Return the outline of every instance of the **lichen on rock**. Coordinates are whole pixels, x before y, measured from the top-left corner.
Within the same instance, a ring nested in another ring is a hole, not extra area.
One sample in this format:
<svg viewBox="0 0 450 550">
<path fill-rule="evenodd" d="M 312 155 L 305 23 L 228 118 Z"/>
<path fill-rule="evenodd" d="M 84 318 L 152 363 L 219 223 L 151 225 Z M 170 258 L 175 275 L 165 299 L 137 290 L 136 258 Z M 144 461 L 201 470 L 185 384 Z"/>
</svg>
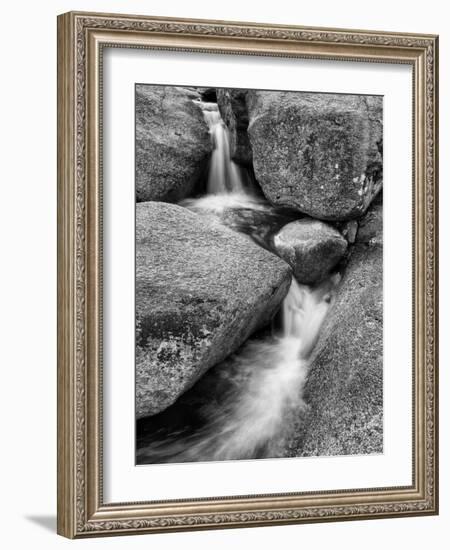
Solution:
<svg viewBox="0 0 450 550">
<path fill-rule="evenodd" d="M 339 221 L 358 218 L 364 213 L 382 186 L 382 98 L 374 96 L 289 92 L 266 92 L 253 90 L 248 92 L 247 99 L 249 122 L 248 131 L 251 144 L 255 175 L 267 199 L 274 204 L 295 208 L 301 212 L 322 220 Z"/>
</svg>

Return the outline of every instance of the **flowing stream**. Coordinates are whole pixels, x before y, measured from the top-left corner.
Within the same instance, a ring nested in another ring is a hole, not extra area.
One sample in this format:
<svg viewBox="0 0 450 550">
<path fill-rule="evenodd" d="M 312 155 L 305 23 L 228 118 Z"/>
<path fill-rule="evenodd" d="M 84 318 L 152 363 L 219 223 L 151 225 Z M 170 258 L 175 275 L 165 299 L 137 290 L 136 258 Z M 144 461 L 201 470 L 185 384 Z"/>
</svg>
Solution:
<svg viewBox="0 0 450 550">
<path fill-rule="evenodd" d="M 284 447 L 289 430 L 290 417 L 301 414 L 304 405 L 302 392 L 308 369 L 308 360 L 316 342 L 333 295 L 336 278 L 327 281 L 314 289 L 300 284 L 294 279 L 283 302 L 280 314 L 281 326 L 277 332 L 251 338 L 232 356 L 211 370 L 190 390 L 166 411 L 143 421 L 137 451 L 138 463 L 181 462 L 261 458 L 284 456 Z M 246 209 L 258 214 L 259 226 L 265 217 L 269 218 L 270 205 L 258 198 L 244 186 L 238 166 L 231 160 L 229 132 L 215 103 L 201 103 L 214 145 L 209 171 L 206 197 L 184 201 L 184 206 L 202 214 L 221 216 L 225 211 Z M 265 242 L 255 237 L 256 242 L 270 249 L 270 241 L 263 232 Z"/>
<path fill-rule="evenodd" d="M 231 160 L 229 132 L 220 114 L 217 103 L 202 103 L 202 110 L 212 138 L 214 147 L 211 157 L 208 175 L 207 190 L 207 195 L 244 194 L 244 189 L 238 166 Z"/>
</svg>

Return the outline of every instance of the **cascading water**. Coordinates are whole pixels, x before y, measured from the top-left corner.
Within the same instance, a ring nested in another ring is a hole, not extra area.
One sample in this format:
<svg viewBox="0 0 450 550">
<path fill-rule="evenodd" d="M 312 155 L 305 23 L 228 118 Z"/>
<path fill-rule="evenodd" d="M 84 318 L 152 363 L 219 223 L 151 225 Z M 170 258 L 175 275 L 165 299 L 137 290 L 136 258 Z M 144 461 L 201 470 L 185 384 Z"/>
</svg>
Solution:
<svg viewBox="0 0 450 550">
<path fill-rule="evenodd" d="M 207 193 L 213 195 L 230 193 L 244 193 L 242 182 L 237 165 L 231 160 L 230 151 L 230 147 L 229 132 L 220 114 L 217 103 L 209 103 L 203 102 L 201 105 L 213 142 L 214 147 L 210 162 L 207 186 Z"/>
<path fill-rule="evenodd" d="M 281 307 L 282 326 L 281 334 L 250 339 L 230 358 L 205 375 L 205 379 L 216 377 L 213 382 L 229 390 L 218 388 L 218 394 L 224 394 L 226 398 L 201 404 L 199 416 L 203 420 L 198 427 L 168 428 L 166 424 L 175 416 L 182 414 L 175 404 L 162 414 L 161 424 L 164 428 L 144 436 L 138 445 L 138 463 L 179 462 L 242 459 L 283 456 L 289 415 L 300 413 L 304 406 L 302 392 L 308 369 L 308 359 L 317 340 L 321 326 L 328 310 L 337 281 L 335 277 L 313 289 L 299 284 L 294 278 Z M 245 191 L 237 167 L 230 158 L 229 135 L 215 103 L 201 103 L 215 147 L 212 155 L 208 179 L 208 196 L 185 201 L 183 205 L 200 213 L 220 214 L 226 209 L 245 208 L 264 213 L 268 206 Z M 188 409 L 196 400 L 195 387 L 179 400 L 188 403 Z M 201 396 L 209 392 L 199 388 Z"/>
</svg>

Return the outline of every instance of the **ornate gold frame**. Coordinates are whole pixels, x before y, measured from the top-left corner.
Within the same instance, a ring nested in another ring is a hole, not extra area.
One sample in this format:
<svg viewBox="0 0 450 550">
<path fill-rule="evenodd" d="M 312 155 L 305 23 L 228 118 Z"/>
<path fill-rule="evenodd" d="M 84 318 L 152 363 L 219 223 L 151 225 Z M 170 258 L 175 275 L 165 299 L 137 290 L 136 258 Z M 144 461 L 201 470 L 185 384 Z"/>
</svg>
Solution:
<svg viewBox="0 0 450 550">
<path fill-rule="evenodd" d="M 438 37 L 431 35 L 404 34 L 230 22 L 71 12 L 58 17 L 58 533 L 71 538 L 77 537 L 310 522 L 436 514 L 438 509 L 437 382 L 437 222 L 437 191 Z M 413 347 L 414 379 L 414 436 L 413 485 L 406 487 L 207 499 L 185 501 L 104 504 L 102 500 L 102 334 L 101 159 L 101 91 L 102 47 L 106 46 L 329 59 L 400 63 L 413 66 L 414 167 L 413 172 L 414 343 Z"/>
</svg>

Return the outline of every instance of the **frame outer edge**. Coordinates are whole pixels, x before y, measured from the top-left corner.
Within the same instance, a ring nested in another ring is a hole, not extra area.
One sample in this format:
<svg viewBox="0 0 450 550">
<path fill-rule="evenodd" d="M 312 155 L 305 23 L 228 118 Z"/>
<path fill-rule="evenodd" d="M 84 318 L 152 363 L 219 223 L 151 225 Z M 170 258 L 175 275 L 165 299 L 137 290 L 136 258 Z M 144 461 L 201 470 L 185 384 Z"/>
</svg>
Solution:
<svg viewBox="0 0 450 550">
<path fill-rule="evenodd" d="M 74 113 L 74 89 L 71 81 L 74 66 L 73 29 L 73 19 L 69 13 L 57 17 L 57 91 L 58 95 L 57 112 L 57 145 L 58 151 L 57 174 L 57 247 L 58 254 L 57 267 L 57 443 L 57 534 L 74 539 L 76 527 L 75 514 L 75 474 L 74 409 L 76 398 L 74 394 L 75 380 L 73 322 L 74 302 L 74 200 L 72 194 L 75 187 L 74 183 L 73 163 L 75 146 L 74 135 L 75 118 Z"/>
<path fill-rule="evenodd" d="M 437 475 L 437 284 L 437 191 L 438 41 L 436 36 L 384 33 L 338 29 L 313 29 L 252 23 L 222 22 L 191 20 L 71 12 L 58 16 L 58 533 L 69 538 L 154 532 L 226 528 L 279 524 L 436 514 L 438 510 Z M 428 62 L 421 66 L 421 112 L 427 124 L 420 124 L 420 133 L 425 142 L 420 152 L 422 191 L 425 199 L 422 206 L 423 238 L 426 242 L 426 262 L 422 262 L 427 306 L 423 328 L 427 333 L 423 353 L 426 390 L 422 392 L 427 411 L 422 410 L 421 424 L 427 449 L 420 447 L 425 456 L 419 472 L 427 494 L 416 495 L 419 500 L 401 502 L 389 499 L 385 502 L 296 509 L 239 511 L 235 513 L 213 512 L 179 515 L 175 512 L 152 518 L 147 516 L 145 506 L 131 517 L 121 516 L 97 518 L 91 507 L 98 504 L 91 497 L 96 475 L 89 471 L 90 420 L 86 418 L 93 389 L 86 386 L 92 369 L 89 336 L 93 330 L 86 317 L 88 310 L 90 261 L 89 244 L 96 235 L 87 225 L 94 206 L 86 185 L 90 166 L 85 167 L 91 145 L 85 133 L 89 125 L 86 114 L 86 47 L 87 31 L 104 28 L 116 32 L 126 29 L 136 34 L 140 31 L 173 35 L 238 37 L 253 40 L 319 42 L 336 45 L 342 43 L 357 47 L 362 43 L 379 51 L 385 46 L 398 50 L 398 56 L 404 50 L 425 54 Z"/>
<path fill-rule="evenodd" d="M 433 57 L 434 61 L 433 68 L 433 124 L 432 128 L 433 146 L 433 151 L 432 166 L 434 171 L 432 180 L 434 204 L 434 208 L 432 214 L 434 222 L 434 238 L 433 247 L 434 255 L 433 272 L 434 284 L 433 307 L 433 327 L 434 343 L 433 347 L 434 381 L 433 389 L 434 393 L 434 407 L 432 412 L 434 421 L 434 463 L 433 467 L 434 481 L 434 485 L 433 502 L 435 515 L 439 515 L 439 497 L 440 493 L 439 476 L 439 283 L 440 285 L 439 276 L 439 96 L 440 92 L 439 87 L 439 35 L 433 36 Z"/>
<path fill-rule="evenodd" d="M 236 20 L 210 19 L 167 16 L 160 16 L 111 12 L 94 12 L 82 10 L 74 10 L 65 13 L 75 17 L 86 18 L 90 19 L 94 18 L 123 20 L 132 23 L 138 21 L 144 21 L 157 23 L 161 25 L 168 23 L 190 25 L 204 25 L 222 27 L 220 26 L 233 27 L 245 27 L 248 29 L 267 29 L 279 32 L 293 30 L 303 30 L 317 33 L 324 32 L 331 32 L 344 35 L 351 33 L 363 34 L 372 37 L 378 35 L 395 38 L 400 35 L 413 40 L 422 39 L 434 39 L 439 35 L 427 33 L 415 33 L 369 29 L 313 26 L 282 23 L 260 22 Z"/>
</svg>

